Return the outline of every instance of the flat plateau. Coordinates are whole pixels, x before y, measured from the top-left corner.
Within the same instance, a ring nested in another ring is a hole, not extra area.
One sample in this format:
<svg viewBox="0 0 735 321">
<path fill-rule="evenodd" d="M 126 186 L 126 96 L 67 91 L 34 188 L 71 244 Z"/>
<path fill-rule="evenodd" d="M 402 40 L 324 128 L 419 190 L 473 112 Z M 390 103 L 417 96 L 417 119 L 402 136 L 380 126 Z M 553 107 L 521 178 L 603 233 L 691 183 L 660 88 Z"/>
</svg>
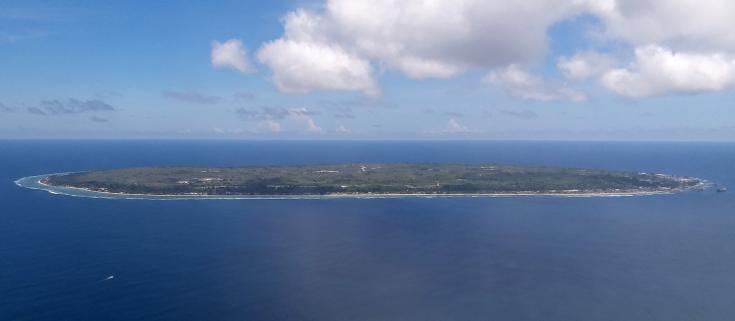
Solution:
<svg viewBox="0 0 735 321">
<path fill-rule="evenodd" d="M 538 166 L 526 166 L 483 164 L 422 164 L 350 164 L 282 166 L 212 167 L 147 167 L 51 174 L 28 177 L 15 181 L 20 186 L 47 190 L 53 193 L 77 196 L 113 198 L 178 199 L 204 198 L 208 199 L 293 198 L 384 198 L 407 197 L 484 197 L 521 196 L 625 196 L 663 194 L 704 187 L 705 181 L 695 178 L 663 174 Z"/>
</svg>

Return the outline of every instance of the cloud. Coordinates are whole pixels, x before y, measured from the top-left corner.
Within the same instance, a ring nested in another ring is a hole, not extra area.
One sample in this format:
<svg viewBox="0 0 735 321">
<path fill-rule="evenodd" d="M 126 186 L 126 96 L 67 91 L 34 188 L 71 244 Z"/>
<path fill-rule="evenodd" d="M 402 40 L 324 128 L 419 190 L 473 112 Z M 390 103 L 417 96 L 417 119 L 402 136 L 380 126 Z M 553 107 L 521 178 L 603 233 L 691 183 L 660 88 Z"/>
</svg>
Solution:
<svg viewBox="0 0 735 321">
<path fill-rule="evenodd" d="M 672 94 L 691 94 L 734 89 L 735 83 L 735 35 L 732 31 L 735 27 L 735 21 L 732 17 L 735 10 L 735 2 L 728 0 L 702 0 L 698 1 L 682 0 L 626 0 L 604 1 L 600 0 L 593 3 L 590 11 L 602 21 L 603 27 L 602 33 L 605 38 L 625 43 L 634 48 L 634 55 L 625 68 L 615 67 L 606 71 L 600 80 L 603 86 L 622 96 L 634 98 Z"/>
<path fill-rule="evenodd" d="M 352 108 L 347 106 L 340 106 L 342 107 L 338 107 L 332 108 L 335 110 L 333 115 L 335 118 L 350 119 L 354 119 L 355 117 L 354 113 Z"/>
<path fill-rule="evenodd" d="M 571 57 L 560 57 L 557 63 L 557 67 L 568 79 L 586 79 L 592 77 L 596 77 L 602 74 L 617 64 L 616 59 L 609 55 L 591 51 L 586 51 L 577 53 Z"/>
<path fill-rule="evenodd" d="M 735 11 L 735 2 L 728 0 L 644 0 L 600 0 L 590 2 L 590 12 L 600 18 L 604 24 L 603 34 L 609 38 L 622 40 L 635 46 L 650 45 L 658 45 L 672 48 L 676 50 L 725 51 L 731 52 L 735 51 L 735 35 L 732 31 L 735 27 L 735 21 L 732 16 Z"/>
<path fill-rule="evenodd" d="M 223 99 L 218 96 L 211 96 L 192 91 L 176 91 L 168 90 L 161 93 L 165 97 L 177 100 L 184 102 L 198 104 L 215 104 L 221 101 Z"/>
<path fill-rule="evenodd" d="M 90 116 L 90 121 L 100 123 L 105 123 L 110 121 L 108 119 L 97 116 L 92 116 L 91 118 Z"/>
<path fill-rule="evenodd" d="M 237 101 L 251 101 L 255 99 L 256 97 L 256 95 L 254 93 L 250 92 L 246 92 L 238 91 L 233 94 L 234 99 Z"/>
<path fill-rule="evenodd" d="M 506 115 L 518 118 L 527 119 L 532 119 L 540 117 L 535 112 L 528 110 L 515 111 L 513 110 L 501 110 L 500 112 L 505 115 Z"/>
<path fill-rule="evenodd" d="M 37 115 L 51 115 L 72 114 L 76 114 L 88 112 L 107 112 L 116 110 L 113 106 L 103 101 L 95 99 L 91 100 L 81 100 L 72 98 L 65 100 L 42 100 L 39 107 L 27 107 L 26 112 Z"/>
<path fill-rule="evenodd" d="M 373 111 L 378 108 L 390 109 L 395 107 L 392 102 L 387 102 L 381 99 L 377 99 L 360 96 L 355 96 L 357 97 L 346 99 L 331 99 L 319 100 L 316 105 L 328 112 L 332 113 L 333 117 L 344 119 L 352 119 L 356 118 L 356 111 L 361 110 Z"/>
<path fill-rule="evenodd" d="M 335 130 L 336 133 L 345 134 L 351 133 L 351 130 L 347 128 L 343 125 L 340 124 Z"/>
<path fill-rule="evenodd" d="M 28 107 L 26 110 L 28 113 L 36 115 L 45 116 L 48 114 L 41 109 L 37 107 Z"/>
<path fill-rule="evenodd" d="M 263 46 L 258 52 L 257 56 L 260 62 L 269 66 L 273 73 L 273 81 L 278 90 L 288 93 L 307 93 L 318 90 L 347 90 L 360 91 L 369 96 L 377 96 L 380 92 L 374 79 L 372 67 L 368 61 L 346 51 L 339 46 L 285 39 L 278 39 Z"/>
<path fill-rule="evenodd" d="M 284 20 L 284 33 L 282 37 L 263 45 L 258 52 L 258 59 L 273 70 L 273 80 L 279 89 L 286 92 L 310 92 L 316 90 L 355 90 L 374 95 L 377 91 L 371 64 L 399 71 L 410 78 L 416 79 L 453 77 L 470 68 L 491 69 L 517 63 L 529 62 L 545 54 L 547 50 L 547 29 L 555 23 L 582 12 L 587 6 L 578 1 L 558 0 L 537 1 L 532 6 L 522 1 L 448 0 L 430 1 L 415 0 L 391 1 L 328 0 L 320 11 L 299 9 L 287 14 Z"/>
<path fill-rule="evenodd" d="M 580 102 L 586 100 L 585 94 L 563 85 L 550 83 L 529 73 L 516 65 L 511 65 L 501 70 L 492 72 L 485 77 L 484 82 L 490 85 L 499 87 L 506 91 L 512 95 L 523 99 L 548 102 L 551 101 L 567 101 Z"/>
<path fill-rule="evenodd" d="M 463 125 L 458 121 L 454 118 L 450 118 L 445 129 L 441 132 L 446 133 L 452 134 L 461 133 L 467 133 L 471 131 L 467 128 L 467 127 Z"/>
<path fill-rule="evenodd" d="M 270 133 L 278 133 L 282 131 L 282 127 L 280 123 L 272 120 L 265 120 L 258 123 L 258 127 L 259 131 L 263 131 L 264 130 Z"/>
<path fill-rule="evenodd" d="M 212 128 L 212 131 L 217 134 L 230 135 L 234 135 L 246 133 L 246 130 L 242 128 L 235 128 L 225 129 L 217 127 L 213 127 L 215 128 Z"/>
<path fill-rule="evenodd" d="M 2 103 L 0 103 L 0 112 L 15 112 L 16 110 L 17 109 L 13 108 L 7 106 Z"/>
<path fill-rule="evenodd" d="M 277 127 L 279 132 L 281 131 L 281 124 L 275 121 L 278 120 L 291 120 L 303 124 L 305 132 L 320 133 L 324 132 L 322 128 L 317 125 L 312 116 L 319 115 L 319 112 L 303 108 L 291 108 L 269 107 L 263 107 L 260 111 L 243 108 L 237 109 L 236 112 L 242 119 L 249 121 L 259 121 L 259 126 L 264 125 L 272 129 Z"/>
<path fill-rule="evenodd" d="M 313 118 L 312 118 L 308 116 L 300 116 L 299 118 L 303 120 L 304 121 L 306 125 L 306 129 L 308 132 L 317 133 L 322 133 L 323 129 L 316 124 Z"/>
<path fill-rule="evenodd" d="M 675 52 L 667 48 L 653 45 L 637 48 L 635 54 L 635 61 L 627 68 L 608 70 L 601 79 L 603 86 L 623 96 L 636 98 L 674 93 L 691 94 L 735 88 L 735 56 L 722 53 L 695 53 Z"/>
<path fill-rule="evenodd" d="M 274 119 L 279 120 L 285 119 L 291 117 L 298 117 L 319 115 L 320 112 L 303 108 L 293 108 L 271 107 L 262 107 L 261 110 L 253 110 L 245 108 L 240 108 L 235 111 L 242 118 L 246 120 L 270 120 Z"/>
<path fill-rule="evenodd" d="M 362 97 L 358 96 L 353 98 L 347 99 L 324 99 L 318 101 L 318 105 L 325 108 L 332 108 L 330 109 L 347 107 L 350 108 L 394 108 L 395 106 L 391 103 L 381 99 Z"/>
<path fill-rule="evenodd" d="M 246 49 L 240 40 L 236 39 L 231 39 L 222 43 L 215 41 L 212 42 L 211 61 L 212 65 L 216 68 L 231 68 L 244 73 L 249 73 L 255 71 L 248 61 Z"/>
<path fill-rule="evenodd" d="M 599 21 L 597 34 L 603 45 L 614 44 L 620 48 L 635 48 L 635 56 L 620 52 L 618 57 L 591 50 L 579 52 L 572 56 L 558 58 L 557 67 L 568 79 L 578 80 L 605 76 L 604 87 L 624 96 L 637 97 L 685 92 L 698 92 L 731 89 L 728 84 L 713 84 L 714 74 L 704 75 L 696 68 L 685 68 L 663 75 L 669 84 L 638 91 L 625 88 L 626 84 L 647 79 L 640 68 L 644 65 L 638 52 L 654 46 L 685 55 L 708 57 L 705 65 L 717 65 L 735 55 L 735 20 L 731 18 L 735 9 L 735 2 L 728 0 L 546 0 L 532 1 L 438 0 L 431 1 L 415 0 L 393 1 L 325 0 L 322 5 L 291 11 L 283 19 L 284 33 L 277 39 L 265 43 L 257 51 L 258 60 L 271 69 L 276 87 L 283 92 L 306 93 L 322 90 L 357 91 L 376 96 L 379 92 L 376 76 L 385 70 L 397 71 L 412 79 L 451 78 L 469 70 L 489 71 L 488 81 L 523 99 L 546 101 L 583 101 L 586 95 L 565 85 L 549 83 L 524 71 L 530 64 L 543 60 L 548 52 L 548 34 L 551 26 L 574 17 L 588 15 Z M 679 84 L 678 76 L 705 80 L 704 89 Z M 620 65 L 630 65 L 622 70 Z"/>
<path fill-rule="evenodd" d="M 266 117 L 263 113 L 245 108 L 240 108 L 235 110 L 235 112 L 238 116 L 244 120 L 259 120 L 270 119 L 270 117 Z"/>
</svg>

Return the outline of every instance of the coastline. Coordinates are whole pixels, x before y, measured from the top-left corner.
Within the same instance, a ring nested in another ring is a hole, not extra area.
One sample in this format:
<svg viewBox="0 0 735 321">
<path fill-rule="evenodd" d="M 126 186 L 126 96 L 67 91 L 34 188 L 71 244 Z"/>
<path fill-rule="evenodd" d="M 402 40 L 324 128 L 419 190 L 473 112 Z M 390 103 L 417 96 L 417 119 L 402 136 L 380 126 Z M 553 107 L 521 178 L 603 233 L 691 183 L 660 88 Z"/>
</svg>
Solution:
<svg viewBox="0 0 735 321">
<path fill-rule="evenodd" d="M 164 200 L 230 200 L 263 199 L 277 200 L 286 199 L 380 199 L 403 198 L 481 198 L 504 197 L 578 197 L 582 198 L 591 197 L 629 197 L 673 194 L 682 192 L 707 188 L 710 184 L 705 180 L 699 179 L 700 183 L 691 187 L 665 190 L 652 190 L 600 191 L 558 191 L 550 192 L 546 191 L 540 192 L 530 191 L 495 193 L 439 193 L 435 194 L 421 193 L 375 193 L 353 194 L 343 193 L 323 194 L 283 195 L 219 195 L 197 194 L 141 194 L 97 191 L 85 188 L 65 186 L 56 186 L 47 184 L 42 181 L 50 176 L 68 173 L 48 174 L 24 177 L 14 181 L 17 186 L 31 189 L 44 190 L 52 194 L 78 197 L 112 199 Z"/>
</svg>

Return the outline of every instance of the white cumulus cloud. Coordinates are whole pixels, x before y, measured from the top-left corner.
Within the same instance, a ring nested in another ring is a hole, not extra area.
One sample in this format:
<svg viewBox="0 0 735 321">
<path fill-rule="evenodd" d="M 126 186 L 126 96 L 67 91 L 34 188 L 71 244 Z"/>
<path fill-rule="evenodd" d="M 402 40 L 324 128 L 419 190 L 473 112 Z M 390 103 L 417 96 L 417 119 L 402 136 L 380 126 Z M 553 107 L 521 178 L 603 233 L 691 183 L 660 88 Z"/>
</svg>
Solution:
<svg viewBox="0 0 735 321">
<path fill-rule="evenodd" d="M 217 68 L 231 68 L 244 73 L 248 73 L 254 71 L 248 60 L 247 55 L 247 51 L 241 41 L 236 39 L 231 39 L 222 43 L 218 41 L 212 42 L 211 59 L 212 65 Z"/>
<path fill-rule="evenodd" d="M 343 125 L 339 125 L 336 129 L 335 132 L 342 134 L 347 134 L 351 132 L 352 131 Z"/>
<path fill-rule="evenodd" d="M 467 133 L 471 131 L 466 127 L 457 120 L 455 118 L 451 118 L 448 122 L 446 128 L 441 132 L 450 134 L 463 133 Z"/>
<path fill-rule="evenodd" d="M 593 2 L 591 12 L 602 20 L 604 26 L 603 35 L 610 39 L 619 40 L 634 47 L 634 57 L 625 68 L 613 67 L 606 71 L 600 79 L 603 86 L 622 96 L 634 98 L 672 94 L 690 94 L 733 89 L 735 45 L 735 20 L 732 16 L 735 12 L 735 1 L 725 0 L 598 0 Z"/>
<path fill-rule="evenodd" d="M 265 121 L 260 121 L 257 125 L 257 131 L 259 132 L 263 131 L 271 133 L 279 133 L 282 131 L 282 127 L 280 123 L 276 121 L 272 120 L 263 120 Z"/>
<path fill-rule="evenodd" d="M 550 28 L 560 22 L 582 15 L 588 15 L 599 19 L 601 40 L 619 44 L 619 48 L 634 48 L 635 52 L 615 52 L 620 55 L 615 58 L 604 52 L 582 51 L 570 57 L 558 58 L 557 67 L 566 78 L 575 80 L 598 78 L 605 88 L 626 96 L 633 97 L 730 89 L 728 72 L 729 58 L 735 54 L 735 0 L 546 0 L 524 1 L 476 0 L 324 0 L 324 4 L 305 9 L 296 9 L 283 17 L 284 33 L 278 38 L 265 43 L 258 49 L 257 59 L 272 71 L 272 80 L 279 91 L 291 93 L 306 93 L 325 90 L 358 91 L 372 96 L 380 93 L 377 77 L 381 71 L 395 70 L 412 79 L 451 78 L 469 70 L 490 71 L 487 80 L 521 98 L 545 101 L 582 101 L 586 96 L 564 84 L 555 84 L 527 73 L 526 68 L 547 58 Z M 224 59 L 221 65 L 247 71 L 247 63 L 231 63 L 232 59 Z M 683 63 L 676 67 L 658 65 L 651 60 Z M 649 53 L 650 48 L 663 48 L 672 54 Z M 710 70 L 710 66 L 724 66 L 724 71 L 716 72 Z M 695 85 L 680 77 L 695 79 L 703 83 Z M 658 76 L 648 75 L 647 68 L 661 72 Z M 627 84 L 638 83 L 642 88 L 629 88 Z M 584 48 L 596 48 L 593 42 Z"/>
<path fill-rule="evenodd" d="M 293 118 L 304 123 L 306 128 L 304 129 L 308 132 L 315 133 L 322 133 L 325 131 L 320 127 L 318 126 L 312 117 L 313 113 L 305 108 L 290 108 L 289 111 L 289 115 Z"/>
<path fill-rule="evenodd" d="M 260 62 L 270 67 L 273 72 L 273 81 L 279 90 L 289 93 L 307 93 L 317 90 L 356 90 L 372 96 L 378 94 L 379 90 L 373 76 L 372 67 L 368 61 L 347 52 L 335 45 L 290 40 L 286 39 L 278 39 L 263 46 L 258 52 L 257 56 Z"/>
<path fill-rule="evenodd" d="M 605 87 L 623 96 L 634 98 L 659 95 L 667 93 L 700 93 L 710 91 L 716 91 L 735 88 L 735 57 L 722 53 L 693 53 L 675 52 L 667 48 L 652 45 L 636 49 L 635 60 L 628 68 L 620 69 L 612 69 L 604 74 L 601 81 Z"/>
<path fill-rule="evenodd" d="M 547 28 L 556 22 L 580 12 L 585 7 L 576 1 L 562 0 L 542 0 L 531 3 L 520 1 L 451 0 L 405 0 L 401 1 L 385 0 L 368 1 L 358 0 L 328 0 L 321 11 L 309 11 L 299 8 L 284 17 L 284 33 L 282 37 L 263 45 L 258 52 L 258 59 L 272 70 L 274 83 L 281 91 L 301 93 L 317 90 L 356 90 L 372 95 L 378 92 L 372 69 L 373 65 L 397 70 L 414 79 L 452 77 L 470 68 L 492 69 L 514 63 L 531 61 L 543 55 L 547 48 Z"/>
<path fill-rule="evenodd" d="M 735 1 L 729 0 L 595 0 L 590 2 L 590 12 L 600 18 L 604 24 L 604 34 L 609 37 L 620 39 L 637 46 L 655 44 L 681 50 L 735 51 L 735 21 L 733 17 L 735 10 Z"/>
<path fill-rule="evenodd" d="M 304 120 L 306 123 L 306 130 L 309 132 L 316 133 L 320 133 L 324 132 L 322 128 L 317 125 L 313 119 L 314 118 L 309 117 L 304 119 Z"/>
</svg>

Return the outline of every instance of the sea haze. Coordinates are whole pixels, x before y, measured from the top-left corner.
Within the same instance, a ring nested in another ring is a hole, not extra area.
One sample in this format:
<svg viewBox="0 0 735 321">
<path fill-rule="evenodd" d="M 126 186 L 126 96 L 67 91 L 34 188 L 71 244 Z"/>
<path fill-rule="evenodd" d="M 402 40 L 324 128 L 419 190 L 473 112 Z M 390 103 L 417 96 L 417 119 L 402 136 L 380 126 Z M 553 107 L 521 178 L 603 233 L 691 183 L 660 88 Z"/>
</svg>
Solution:
<svg viewBox="0 0 735 321">
<path fill-rule="evenodd" d="M 58 141 L 0 141 L 0 320 L 464 320 L 511 320 L 576 321 L 605 320 L 650 321 L 731 320 L 735 312 L 735 194 L 711 191 L 635 197 L 579 198 L 548 197 L 288 200 L 186 200 L 166 201 L 77 198 L 21 188 L 13 183 L 20 177 L 50 173 L 138 166 L 169 165 L 224 166 L 361 162 L 431 162 L 528 164 L 657 172 L 703 178 L 725 186 L 735 186 L 735 143 L 428 142 Z"/>
</svg>

